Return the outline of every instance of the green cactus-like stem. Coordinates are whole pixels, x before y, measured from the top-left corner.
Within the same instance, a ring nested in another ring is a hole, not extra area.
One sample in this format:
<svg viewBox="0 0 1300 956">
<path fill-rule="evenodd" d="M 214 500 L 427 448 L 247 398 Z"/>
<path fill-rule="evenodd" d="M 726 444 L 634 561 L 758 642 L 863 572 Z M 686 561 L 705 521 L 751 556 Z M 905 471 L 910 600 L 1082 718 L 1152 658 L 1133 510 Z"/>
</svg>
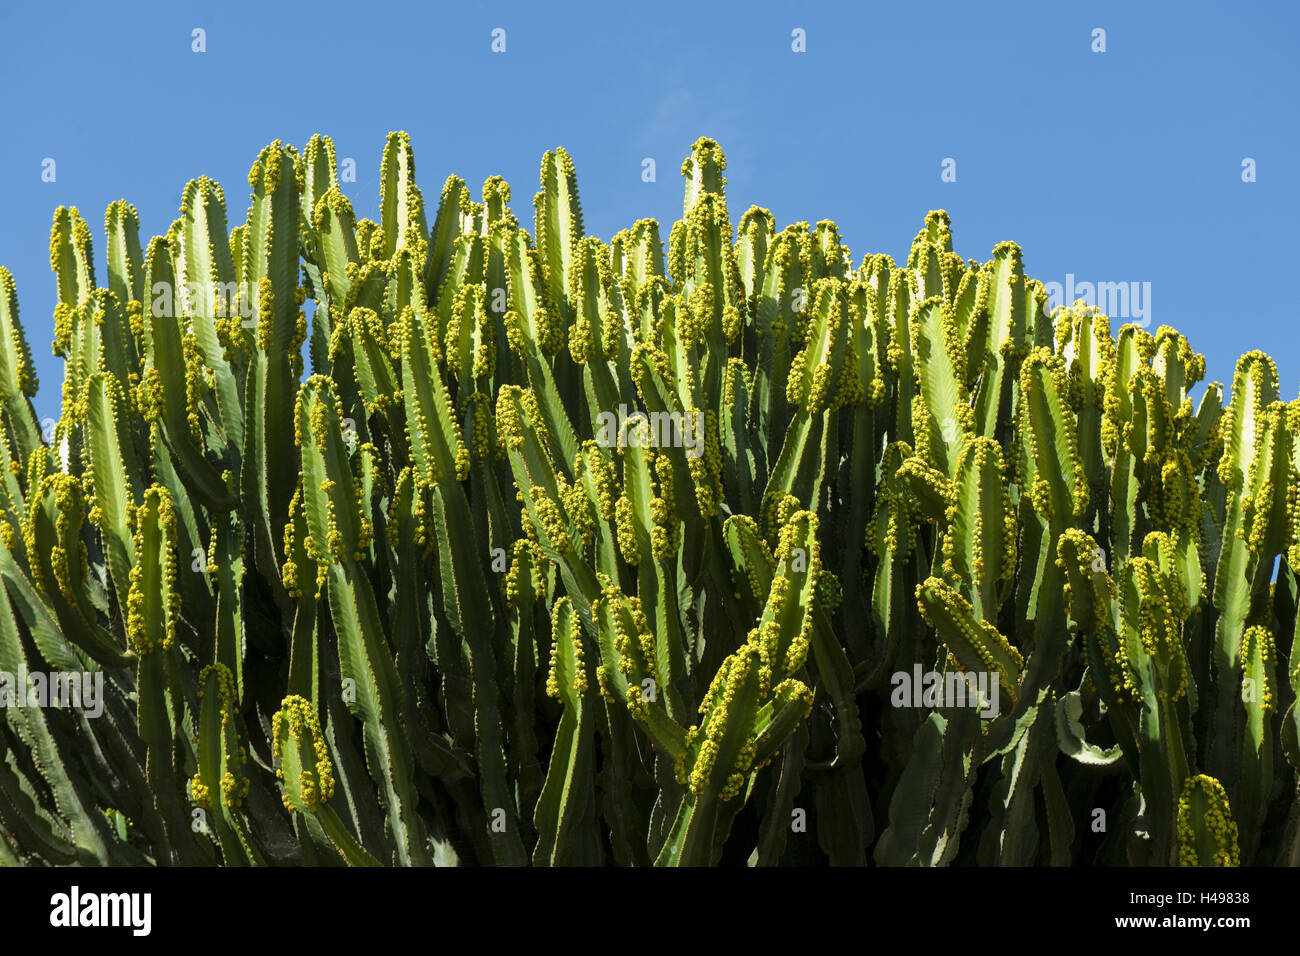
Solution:
<svg viewBox="0 0 1300 956">
<path fill-rule="evenodd" d="M 7 765 L 0 769 L 0 787 L 10 799 L 3 800 L 4 808 L 0 815 L 14 826 L 13 832 L 32 840 L 23 844 L 33 849 L 43 848 L 66 863 L 105 865 L 114 862 L 106 820 L 95 810 L 86 781 L 82 780 L 78 765 L 62 755 L 46 714 L 40 706 L 7 709 L 14 731 L 32 751 L 36 765 L 53 795 L 57 817 L 52 821 L 43 819 L 20 781 Z M 23 648 L 12 606 L 4 588 L 0 586 L 0 667 L 7 675 L 25 677 L 32 664 Z"/>
<path fill-rule="evenodd" d="M 135 559 L 131 523 L 134 511 L 144 494 L 144 473 L 138 460 L 124 396 L 116 379 L 106 373 L 96 373 L 87 384 L 89 470 L 92 476 L 95 499 L 93 520 L 102 530 L 107 560 L 119 607 L 125 611 L 130 583 L 129 575 Z"/>
<path fill-rule="evenodd" d="M 206 456 L 206 444 L 203 431 L 204 412 L 200 388 L 200 371 L 193 362 L 195 340 L 182 331 L 184 327 L 171 293 L 152 299 L 147 306 L 146 364 L 141 385 L 142 404 L 146 419 L 163 423 L 167 446 L 175 457 L 180 475 L 204 505 L 215 510 L 229 511 L 238 503 L 228 489 L 219 472 Z M 149 244 L 145 258 L 147 283 L 151 289 L 170 290 L 177 286 L 172 262 L 172 242 L 156 237 Z"/>
<path fill-rule="evenodd" d="M 335 791 L 335 775 L 318 718 L 310 702 L 299 696 L 291 695 L 284 699 L 281 708 L 272 718 L 272 735 L 273 751 L 278 764 L 276 775 L 284 784 L 283 802 L 289 811 L 312 815 L 318 820 L 341 857 L 351 866 L 376 866 L 380 865 L 348 831 L 338 816 L 328 804 Z"/>
<path fill-rule="evenodd" d="M 292 459 L 282 455 L 294 436 L 293 401 L 302 374 L 300 349 L 306 338 L 305 314 L 300 310 L 305 295 L 298 284 L 298 262 L 300 211 L 299 178 L 302 162 L 296 150 L 277 141 L 263 149 L 248 175 L 252 193 L 247 219 L 240 277 L 256 303 L 256 333 L 249 345 L 249 365 L 244 387 L 243 406 L 257 411 L 246 418 L 240 476 L 241 494 L 247 510 L 256 516 L 254 540 L 256 563 L 273 586 L 278 580 L 278 543 L 297 478 Z"/>
<path fill-rule="evenodd" d="M 1020 652 L 1007 641 L 990 622 L 976 618 L 973 606 L 947 583 L 932 576 L 917 588 L 917 597 L 920 608 L 928 623 L 937 630 L 957 664 L 968 672 L 997 672 L 1001 690 L 1014 704 L 1020 692 L 1020 682 L 1024 659 Z"/>
<path fill-rule="evenodd" d="M 0 400 L 3 404 L 6 418 L 15 432 L 16 449 L 25 461 L 43 442 L 40 428 L 30 399 L 37 393 L 38 383 L 30 349 L 20 320 L 16 286 L 10 272 L 0 266 L 0 339 L 6 345 L 0 353 Z"/>
<path fill-rule="evenodd" d="M 583 629 L 570 602 L 562 597 L 552 608 L 553 631 L 550 669 L 546 686 L 548 695 L 559 699 L 563 708 L 545 782 L 536 806 L 534 820 L 539 838 L 532 856 L 535 865 L 588 865 L 600 862 L 600 854 L 592 827 L 595 800 L 591 780 L 593 719 L 588 704 L 591 689 L 583 644 Z"/>
<path fill-rule="evenodd" d="M 297 441 L 302 450 L 304 501 L 310 540 L 307 551 L 325 575 L 331 616 L 337 633 L 341 675 L 349 684 L 349 710 L 363 722 L 367 761 L 380 773 L 386 812 L 400 863 L 428 862 L 423 825 L 415 810 L 416 796 L 405 735 L 398 720 L 401 693 L 385 629 L 380 619 L 376 598 L 362 563 L 373 529 L 364 511 L 341 427 L 342 416 L 331 381 L 317 376 L 303 383 L 296 407 Z"/>
<path fill-rule="evenodd" d="M 227 865 L 248 865 L 262 862 L 240 809 L 249 791 L 250 782 L 246 774 L 247 754 L 237 726 L 238 697 L 233 676 L 225 665 L 220 663 L 204 668 L 199 677 L 200 710 L 197 745 L 197 770 L 190 784 L 191 799 L 206 812 L 206 818 L 213 828 Z"/>
<path fill-rule="evenodd" d="M 1266 439 L 1267 410 L 1277 396 L 1277 376 L 1272 361 L 1262 353 L 1252 351 L 1239 360 L 1233 382 L 1232 396 L 1223 425 L 1225 448 L 1216 473 L 1228 492 L 1223 531 L 1223 546 L 1218 559 L 1212 602 L 1219 612 L 1212 658 L 1214 673 L 1219 676 L 1214 712 L 1214 731 L 1205 766 L 1217 780 L 1237 780 L 1238 756 L 1237 746 L 1241 733 L 1240 694 L 1236 676 L 1240 673 L 1242 638 L 1251 605 L 1268 586 L 1269 573 L 1244 537 L 1252 451 Z"/>
</svg>

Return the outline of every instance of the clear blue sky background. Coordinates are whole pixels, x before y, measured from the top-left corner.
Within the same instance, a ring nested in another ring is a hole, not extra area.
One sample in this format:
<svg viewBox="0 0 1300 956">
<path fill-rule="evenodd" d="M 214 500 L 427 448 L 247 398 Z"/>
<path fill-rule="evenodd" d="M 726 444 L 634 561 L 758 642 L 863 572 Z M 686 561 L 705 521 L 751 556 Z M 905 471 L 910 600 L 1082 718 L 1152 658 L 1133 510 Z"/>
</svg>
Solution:
<svg viewBox="0 0 1300 956">
<path fill-rule="evenodd" d="M 54 207 L 76 204 L 95 230 L 101 282 L 104 207 L 121 196 L 138 206 L 145 240 L 170 225 L 186 180 L 204 173 L 224 183 L 233 221 L 242 221 L 247 202 L 246 172 L 261 146 L 278 137 L 301 147 L 315 131 L 333 136 L 340 156 L 356 158 L 358 182 L 345 186 L 360 215 L 376 216 L 378 167 L 386 132 L 405 128 L 413 138 L 419 182 L 432 205 L 447 174 L 461 174 L 476 191 L 489 174 L 502 174 L 514 187 L 513 207 L 530 229 L 541 154 L 563 144 L 576 160 L 587 230 L 605 238 L 641 217 L 654 216 L 666 232 L 681 210 L 680 162 L 697 136 L 712 136 L 725 148 L 732 222 L 753 203 L 770 208 L 779 223 L 834 218 L 857 261 L 868 251 L 903 256 L 929 208 L 949 210 L 957 252 L 983 260 L 1005 238 L 1021 243 L 1028 273 L 1045 281 L 1150 281 L 1152 324 L 1175 324 L 1208 359 L 1209 377 L 1229 383 L 1239 353 L 1261 347 L 1280 364 L 1282 398 L 1296 398 L 1300 367 L 1295 298 L 1296 248 L 1300 5 L 1290 2 L 1133 2 L 717 3 L 412 3 L 314 2 L 309 8 L 268 2 L 5 3 L 0 10 L 0 261 L 13 272 L 42 383 L 38 412 L 55 414 L 63 368 L 50 352 L 55 288 L 46 246 Z M 939 181 L 944 157 L 957 159 L 957 182 Z M 1242 183 L 1242 158 L 1256 159 L 1258 182 Z M 507 52 L 491 53 L 491 30 L 506 29 Z M 45 156 L 57 160 L 57 182 L 40 181 Z M 190 51 L 194 27 L 206 29 L 207 52 Z M 1106 29 L 1107 52 L 1091 52 L 1093 28 Z M 641 181 L 644 157 L 657 160 L 657 182 Z M 791 52 L 794 28 L 806 30 L 807 53 Z"/>
</svg>

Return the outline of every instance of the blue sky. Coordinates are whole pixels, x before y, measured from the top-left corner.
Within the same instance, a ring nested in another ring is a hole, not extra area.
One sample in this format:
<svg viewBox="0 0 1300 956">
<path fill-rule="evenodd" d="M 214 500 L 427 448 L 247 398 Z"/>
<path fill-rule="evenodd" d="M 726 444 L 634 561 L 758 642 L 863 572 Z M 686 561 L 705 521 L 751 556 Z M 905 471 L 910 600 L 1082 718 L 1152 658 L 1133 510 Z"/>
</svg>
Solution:
<svg viewBox="0 0 1300 956">
<path fill-rule="evenodd" d="M 103 209 L 118 197 L 137 205 L 144 238 L 167 230 L 186 180 L 204 173 L 224 183 L 233 222 L 246 211 L 246 171 L 261 147 L 277 137 L 300 146 L 316 131 L 333 136 L 340 156 L 356 159 L 357 182 L 344 186 L 362 216 L 377 214 L 379 162 L 386 132 L 403 128 L 412 135 L 419 183 L 432 204 L 447 174 L 462 175 L 476 191 L 492 173 L 510 181 L 515 211 L 529 228 L 541 154 L 563 144 L 576 162 L 587 230 L 605 238 L 643 216 L 658 218 L 665 236 L 681 209 L 680 163 L 698 136 L 717 138 L 728 157 L 728 199 L 734 223 L 752 203 L 772 209 L 778 224 L 834 218 L 857 261 L 868 251 L 904 256 L 928 209 L 949 210 L 957 252 L 983 261 L 1004 238 L 1021 244 L 1028 273 L 1046 282 L 1150 282 L 1150 325 L 1173 324 L 1207 357 L 1210 378 L 1229 383 L 1237 355 L 1261 347 L 1278 361 L 1283 399 L 1296 398 L 1300 375 L 1294 282 L 1296 255 L 1299 60 L 1294 56 L 1300 7 L 1286 2 L 1078 3 L 544 3 L 420 4 L 315 2 L 302 14 L 266 2 L 163 3 L 4 4 L 0 11 L 0 262 L 13 272 L 42 383 L 38 413 L 55 414 L 63 368 L 50 352 L 55 285 L 46 250 L 53 210 L 75 204 L 95 230 L 101 282 Z M 943 159 L 956 160 L 957 182 L 940 182 Z M 491 52 L 491 31 L 506 30 L 506 53 Z M 194 28 L 206 30 L 206 53 L 191 52 Z M 41 182 L 44 158 L 56 159 L 56 182 Z M 657 181 L 642 182 L 642 160 L 656 160 Z M 1106 30 L 1106 53 L 1092 52 L 1094 28 Z M 1257 182 L 1241 181 L 1245 157 L 1255 159 Z M 795 28 L 806 32 L 806 53 L 791 51 Z"/>
</svg>

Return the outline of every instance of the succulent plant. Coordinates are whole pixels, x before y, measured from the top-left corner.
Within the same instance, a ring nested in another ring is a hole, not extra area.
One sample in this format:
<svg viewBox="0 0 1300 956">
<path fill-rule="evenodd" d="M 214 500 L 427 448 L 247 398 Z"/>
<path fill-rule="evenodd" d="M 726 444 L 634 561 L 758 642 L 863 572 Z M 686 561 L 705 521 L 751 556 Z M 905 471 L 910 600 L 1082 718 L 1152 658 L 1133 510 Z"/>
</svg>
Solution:
<svg viewBox="0 0 1300 956">
<path fill-rule="evenodd" d="M 33 409 L 37 383 L 11 274 L 0 268 L 0 673 L 77 675 L 103 680 L 103 709 L 14 706 L 13 681 L 0 686 L 0 860 L 11 863 L 288 865 L 1299 864 L 1300 401 L 1281 402 L 1275 365 L 1260 351 L 1242 356 L 1230 391 L 1201 381 L 1206 363 L 1174 328 L 1119 327 L 1080 302 L 1052 311 L 1014 243 L 999 243 L 986 263 L 958 255 L 946 213 L 929 213 L 904 262 L 876 253 L 855 262 L 831 221 L 784 227 L 756 206 L 731 223 L 721 147 L 701 138 L 685 162 L 683 216 L 667 231 L 644 219 L 606 241 L 586 234 L 573 159 L 561 148 L 543 156 L 531 233 L 510 209 L 510 186 L 492 176 L 477 201 L 455 175 L 426 208 L 407 134 L 391 133 L 383 150 L 379 219 L 358 218 L 340 188 L 331 140 L 266 146 L 250 169 L 248 213 L 232 227 L 222 186 L 204 176 L 187 184 L 172 228 L 142 244 L 136 210 L 118 201 L 106 213 L 103 273 L 78 210 L 56 210 L 49 251 L 57 282 L 53 350 L 66 361 L 61 418 L 46 436 Z M 985 681 L 976 701 L 890 694 L 890 684 L 925 671 L 946 689 Z"/>
</svg>

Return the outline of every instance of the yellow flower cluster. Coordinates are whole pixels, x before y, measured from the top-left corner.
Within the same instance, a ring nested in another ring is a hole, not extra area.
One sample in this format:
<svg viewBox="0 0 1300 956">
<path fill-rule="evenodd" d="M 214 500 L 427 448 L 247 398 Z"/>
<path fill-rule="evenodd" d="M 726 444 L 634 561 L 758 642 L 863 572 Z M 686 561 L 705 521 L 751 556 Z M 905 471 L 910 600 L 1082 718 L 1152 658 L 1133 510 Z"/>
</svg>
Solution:
<svg viewBox="0 0 1300 956">
<path fill-rule="evenodd" d="M 1232 817 L 1227 795 L 1221 784 L 1211 776 L 1201 774 L 1190 778 L 1185 782 L 1178 802 L 1177 825 L 1178 861 L 1180 866 L 1200 866 L 1233 867 L 1239 866 L 1238 828 Z"/>
</svg>

